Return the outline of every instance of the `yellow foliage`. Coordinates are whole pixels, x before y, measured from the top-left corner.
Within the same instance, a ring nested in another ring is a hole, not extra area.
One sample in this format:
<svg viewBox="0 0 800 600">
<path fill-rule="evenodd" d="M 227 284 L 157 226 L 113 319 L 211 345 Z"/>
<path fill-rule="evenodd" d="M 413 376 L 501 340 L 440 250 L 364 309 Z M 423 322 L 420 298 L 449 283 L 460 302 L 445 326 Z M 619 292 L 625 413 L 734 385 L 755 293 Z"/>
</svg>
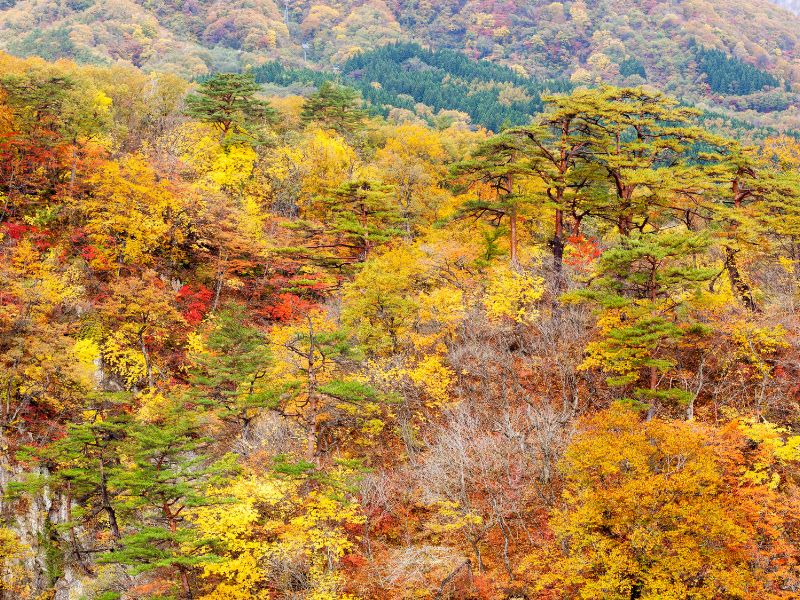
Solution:
<svg viewBox="0 0 800 600">
<path fill-rule="evenodd" d="M 773 355 L 779 350 L 788 346 L 786 339 L 787 331 L 780 325 L 769 327 L 759 327 L 752 323 L 743 321 L 734 324 L 732 328 L 732 338 L 736 345 L 735 357 L 754 366 L 761 377 L 768 375 L 772 368 L 767 358 Z"/>
<path fill-rule="evenodd" d="M 491 274 L 484 299 L 484 305 L 489 316 L 494 319 L 508 318 L 517 323 L 530 323 L 536 320 L 539 314 L 535 304 L 542 296 L 544 292 L 544 280 L 540 277 L 532 276 L 504 265 L 496 267 Z"/>
<path fill-rule="evenodd" d="M 425 271 L 424 254 L 415 246 L 400 246 L 366 263 L 361 271 L 345 289 L 342 317 L 343 321 L 354 328 L 360 338 L 373 352 L 382 353 L 398 348 L 401 339 L 412 332 L 418 307 L 415 289 L 418 280 Z"/>
<path fill-rule="evenodd" d="M 21 543 L 16 533 L 7 528 L 0 528 L 0 597 L 7 598 L 13 598 L 17 600 L 24 600 L 30 597 L 30 587 L 29 576 L 22 561 L 26 558 L 29 553 L 28 547 Z"/>
<path fill-rule="evenodd" d="M 104 163 L 89 180 L 93 190 L 90 202 L 83 201 L 76 207 L 86 213 L 88 220 L 85 228 L 92 244 L 99 249 L 110 249 L 118 258 L 127 263 L 147 265 L 153 263 L 153 255 L 164 246 L 167 239 L 172 243 L 170 250 L 174 250 L 184 239 L 185 228 L 181 222 L 176 220 L 182 213 L 180 201 L 166 183 L 158 179 L 157 175 L 142 156 L 131 156 L 121 161 Z M 103 263 L 95 263 L 98 268 Z"/>
<path fill-rule="evenodd" d="M 483 522 L 483 518 L 471 510 L 465 509 L 457 502 L 446 500 L 440 500 L 435 503 L 437 510 L 436 515 L 437 521 L 428 524 L 429 528 L 436 533 L 450 533 L 471 525 L 481 525 Z"/>
<path fill-rule="evenodd" d="M 335 332 L 337 325 L 323 310 L 315 310 L 308 315 L 306 320 L 296 323 L 274 326 L 270 333 L 270 339 L 274 361 L 273 376 L 275 381 L 282 382 L 293 381 L 304 376 L 308 367 L 307 356 L 300 357 L 291 348 L 293 342 L 307 335 L 310 329 L 317 335 Z M 327 381 L 334 367 L 332 361 L 327 361 L 325 356 L 321 353 L 318 347 L 311 354 L 311 362 L 317 374 L 317 379 L 320 384 Z"/>
<path fill-rule="evenodd" d="M 83 381 L 87 388 L 92 387 L 92 385 L 97 383 L 95 377 L 97 366 L 96 361 L 98 361 L 101 355 L 100 348 L 95 340 L 83 338 L 76 341 L 73 347 L 72 353 L 77 364 L 84 376 Z"/>
<path fill-rule="evenodd" d="M 407 370 L 408 376 L 415 384 L 423 389 L 430 400 L 428 405 L 435 406 L 441 406 L 451 400 L 449 389 L 455 378 L 454 371 L 444 364 L 444 360 L 440 355 L 426 355 L 415 365 Z"/>
<path fill-rule="evenodd" d="M 783 168 L 791 168 L 796 169 L 800 168 L 800 143 L 793 137 L 786 135 L 772 136 L 764 140 L 762 148 L 762 153 L 766 158 L 774 160 Z"/>
<path fill-rule="evenodd" d="M 129 388 L 134 386 L 146 376 L 146 363 L 141 352 L 130 347 L 123 332 L 115 331 L 107 337 L 102 346 L 103 359 L 113 372 L 121 378 Z"/>
<path fill-rule="evenodd" d="M 238 145 L 229 148 L 225 151 L 217 152 L 207 176 L 212 181 L 221 188 L 241 191 L 252 173 L 257 156 L 256 152 L 249 146 Z"/>
<path fill-rule="evenodd" d="M 203 563 L 203 577 L 213 583 L 213 588 L 202 596 L 203 600 L 267 600 L 271 597 L 268 591 L 269 584 L 282 579 L 281 563 L 300 561 L 307 566 L 309 576 L 304 598 L 341 600 L 348 597 L 339 592 L 344 580 L 337 570 L 338 561 L 354 547 L 344 527 L 365 522 L 358 506 L 343 499 L 331 489 L 315 489 L 309 493 L 301 490 L 302 481 L 269 476 L 260 476 L 250 473 L 236 479 L 224 487 L 211 492 L 223 502 L 193 510 L 190 518 L 197 528 L 215 541 L 215 551 L 221 558 Z M 333 470 L 334 480 L 343 473 Z"/>
<path fill-rule="evenodd" d="M 146 423 L 155 423 L 162 422 L 165 417 L 174 405 L 173 401 L 169 399 L 159 392 L 154 390 L 150 390 L 139 397 L 139 407 L 136 413 L 136 420 Z"/>
</svg>

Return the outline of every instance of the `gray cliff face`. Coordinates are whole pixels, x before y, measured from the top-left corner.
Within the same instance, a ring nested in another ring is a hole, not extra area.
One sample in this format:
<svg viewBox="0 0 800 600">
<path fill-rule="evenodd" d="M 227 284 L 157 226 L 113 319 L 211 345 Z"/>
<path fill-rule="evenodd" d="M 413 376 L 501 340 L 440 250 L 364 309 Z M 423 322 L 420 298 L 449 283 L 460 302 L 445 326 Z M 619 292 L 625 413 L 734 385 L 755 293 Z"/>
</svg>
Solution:
<svg viewBox="0 0 800 600">
<path fill-rule="evenodd" d="M 69 521 L 70 508 L 62 495 L 55 493 L 45 484 L 38 493 L 26 494 L 23 502 L 7 496 L 13 485 L 24 481 L 24 471 L 20 466 L 13 464 L 6 450 L 0 456 L 0 512 L 6 525 L 18 536 L 21 543 L 28 549 L 19 565 L 28 576 L 28 582 L 33 598 L 49 590 L 55 590 L 54 600 L 76 600 L 86 595 L 79 570 L 71 559 L 68 539 L 60 526 Z M 33 475 L 48 476 L 46 471 L 40 470 Z"/>
</svg>

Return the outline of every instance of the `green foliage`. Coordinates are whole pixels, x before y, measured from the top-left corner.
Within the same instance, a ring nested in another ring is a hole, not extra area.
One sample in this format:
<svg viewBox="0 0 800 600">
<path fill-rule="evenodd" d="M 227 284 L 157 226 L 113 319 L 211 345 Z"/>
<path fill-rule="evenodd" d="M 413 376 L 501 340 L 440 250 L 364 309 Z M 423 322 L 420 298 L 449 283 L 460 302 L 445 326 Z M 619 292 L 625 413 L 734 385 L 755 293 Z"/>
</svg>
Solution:
<svg viewBox="0 0 800 600">
<path fill-rule="evenodd" d="M 276 406 L 278 391 L 270 384 L 268 375 L 273 362 L 267 338 L 261 331 L 246 324 L 246 311 L 241 305 L 228 304 L 206 324 L 206 330 L 199 341 L 199 347 L 191 353 L 190 381 L 192 385 L 191 396 L 217 414 L 223 421 L 232 421 L 245 428 L 261 409 Z"/>
<path fill-rule="evenodd" d="M 375 50 L 354 56 L 343 67 L 342 72 L 358 85 L 365 99 L 377 106 L 399 107 L 413 110 L 417 101 L 437 110 L 457 110 L 469 114 L 473 122 L 499 132 L 504 124 L 517 125 L 528 123 L 530 115 L 542 109 L 541 95 L 544 91 L 559 92 L 569 90 L 569 84 L 558 80 L 542 82 L 523 76 L 509 68 L 485 61 L 474 61 L 461 53 L 450 50 L 425 50 L 417 44 L 400 43 L 387 45 Z M 523 91 L 519 99 L 508 103 L 500 102 L 503 85 Z M 374 86 L 371 82 L 378 82 L 380 86 Z"/>
<path fill-rule="evenodd" d="M 220 130 L 223 136 L 234 135 L 252 135 L 260 124 L 273 122 L 276 114 L 266 101 L 257 99 L 256 95 L 260 89 L 251 73 L 238 74 L 230 73 L 220 73 L 203 80 L 200 84 L 197 92 L 186 97 L 187 115 L 196 119 L 213 125 Z"/>
<path fill-rule="evenodd" d="M 636 57 L 628 57 L 619 64 L 620 76 L 629 77 L 636 74 L 646 80 L 647 76 L 645 66 Z"/>
<path fill-rule="evenodd" d="M 329 72 L 313 70 L 306 68 L 295 68 L 287 66 L 278 61 L 270 61 L 263 64 L 253 67 L 250 71 L 257 83 L 270 83 L 285 87 L 289 87 L 293 84 L 304 84 L 313 85 L 319 88 L 326 82 L 335 79 L 333 74 Z"/>
<path fill-rule="evenodd" d="M 345 182 L 333 191 L 327 200 L 331 214 L 331 230 L 340 245 L 357 251 L 357 260 L 365 261 L 374 249 L 403 234 L 400 225 L 402 218 L 397 205 L 390 196 L 391 188 L 376 181 L 359 180 Z"/>
<path fill-rule="evenodd" d="M 206 456 L 204 452 L 210 440 L 201 437 L 199 428 L 189 415 L 182 415 L 180 406 L 166 407 L 164 419 L 156 423 L 137 423 L 131 427 L 121 451 L 120 463 L 110 476 L 109 485 L 123 509 L 139 514 L 144 523 L 132 529 L 119 540 L 118 549 L 100 555 L 98 561 L 129 566 L 135 573 L 164 568 L 175 569 L 180 576 L 185 591 L 187 570 L 209 558 L 194 554 L 192 549 L 205 543 L 201 536 L 186 527 L 182 514 L 185 510 L 225 501 L 224 497 L 211 496 L 208 491 L 213 485 L 219 485 L 236 472 L 236 460 L 231 454 L 215 460 Z"/>
<path fill-rule="evenodd" d="M 744 95 L 763 90 L 767 87 L 776 87 L 780 85 L 779 80 L 771 74 L 755 67 L 738 59 L 729 57 L 726 53 L 716 49 L 709 49 L 698 45 L 693 48 L 699 69 L 705 75 L 706 80 L 712 91 L 722 94 Z"/>
<path fill-rule="evenodd" d="M 301 117 L 304 122 L 315 122 L 326 128 L 332 129 L 341 135 L 351 135 L 362 129 L 366 115 L 360 107 L 361 100 L 357 92 L 351 88 L 328 81 L 324 81 L 316 92 L 311 95 L 304 103 Z"/>
</svg>

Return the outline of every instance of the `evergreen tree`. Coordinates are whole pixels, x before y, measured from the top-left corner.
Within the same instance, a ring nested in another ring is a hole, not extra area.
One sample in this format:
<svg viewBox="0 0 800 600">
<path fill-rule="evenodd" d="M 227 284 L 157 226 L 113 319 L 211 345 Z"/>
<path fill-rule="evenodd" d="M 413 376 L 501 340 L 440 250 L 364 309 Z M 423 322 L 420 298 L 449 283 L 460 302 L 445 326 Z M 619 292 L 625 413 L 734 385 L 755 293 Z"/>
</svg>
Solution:
<svg viewBox="0 0 800 600">
<path fill-rule="evenodd" d="M 401 223 L 402 217 L 389 194 L 390 188 L 376 181 L 363 179 L 344 183 L 334 190 L 328 199 L 332 218 L 332 229 L 337 245 L 359 251 L 357 259 L 364 262 L 375 247 L 402 235 Z"/>
<path fill-rule="evenodd" d="M 730 57 L 721 50 L 705 48 L 696 44 L 692 46 L 699 69 L 705 76 L 710 88 L 713 92 L 721 94 L 744 95 L 760 91 L 766 88 L 774 88 L 780 85 L 779 80 L 771 74 L 738 59 Z"/>
<path fill-rule="evenodd" d="M 219 73 L 211 76 L 200 84 L 197 92 L 186 97 L 187 115 L 198 120 L 212 124 L 222 132 L 223 136 L 230 134 L 241 134 L 249 132 L 260 123 L 274 121 L 276 117 L 275 112 L 268 103 L 255 97 L 260 89 L 252 74 Z"/>
<path fill-rule="evenodd" d="M 686 210 L 685 202 L 694 200 L 710 188 L 706 171 L 714 168 L 715 162 L 713 149 L 723 145 L 723 140 L 692 124 L 698 110 L 682 106 L 675 100 L 643 88 L 623 88 L 605 87 L 598 90 L 581 90 L 556 101 L 577 105 L 588 128 L 588 149 L 593 161 L 605 174 L 610 194 L 598 215 L 614 223 L 622 235 L 627 236 L 635 229 L 642 231 L 679 216 Z M 696 155 L 704 149 L 710 158 L 704 163 L 697 162 Z"/>
<path fill-rule="evenodd" d="M 546 198 L 540 198 L 539 203 L 554 210 L 553 232 L 550 244 L 553 257 L 553 266 L 556 278 L 560 279 L 565 245 L 565 219 L 570 218 L 572 235 L 579 235 L 583 219 L 593 213 L 591 190 L 598 177 L 597 170 L 589 160 L 588 128 L 582 117 L 581 106 L 572 105 L 565 101 L 561 102 L 555 97 L 544 97 L 551 108 L 537 119 L 534 125 L 506 130 L 505 135 L 519 139 L 518 147 L 523 154 L 526 165 L 531 174 L 542 182 L 546 190 Z"/>
<path fill-rule="evenodd" d="M 368 423 L 378 417 L 383 396 L 353 373 L 353 367 L 362 356 L 361 351 L 354 342 L 351 334 L 326 317 L 320 310 L 306 316 L 303 321 L 273 330 L 273 339 L 278 345 L 276 351 L 278 380 L 285 386 L 286 392 L 282 397 L 281 412 L 298 420 L 306 431 L 306 459 L 316 464 L 320 461 L 325 449 L 335 445 L 340 430 Z"/>
<path fill-rule="evenodd" d="M 207 493 L 209 487 L 222 482 L 236 470 L 232 454 L 214 461 L 205 455 L 205 448 L 211 440 L 201 436 L 199 425 L 179 405 L 166 408 L 166 413 L 160 421 L 136 424 L 131 429 L 122 450 L 121 463 L 110 478 L 110 486 L 126 510 L 134 512 L 138 515 L 137 524 L 120 541 L 118 549 L 102 555 L 99 560 L 128 566 L 138 573 L 159 569 L 172 569 L 177 575 L 183 600 L 192 598 L 190 570 L 210 557 L 196 554 L 192 549 L 203 544 L 202 534 L 192 531 L 185 519 L 187 509 L 208 505 L 224 500 Z"/>
<path fill-rule="evenodd" d="M 246 324 L 246 312 L 242 306 L 230 303 L 213 318 L 203 336 L 201 348 L 191 354 L 190 381 L 192 385 L 192 396 L 197 397 L 200 403 L 214 411 L 221 420 L 237 425 L 237 430 L 246 433 L 251 422 L 261 409 L 275 406 L 277 392 L 270 384 L 268 376 L 272 361 L 268 340 L 261 331 Z"/>
<path fill-rule="evenodd" d="M 638 398 L 650 403 L 650 410 L 654 411 L 658 400 L 690 402 L 692 393 L 662 385 L 663 376 L 675 365 L 669 354 L 671 345 L 689 332 L 702 333 L 703 329 L 689 317 L 691 304 L 700 298 L 700 285 L 715 276 L 716 269 L 697 266 L 696 259 L 710 247 L 710 240 L 707 235 L 686 231 L 630 235 L 617 246 L 604 252 L 599 261 L 599 275 L 587 289 L 571 294 L 568 298 L 581 298 L 594 302 L 601 308 L 598 324 L 602 334 L 601 339 L 588 345 L 584 368 L 599 367 L 611 374 L 608 381 L 610 385 L 631 388 Z"/>
<path fill-rule="evenodd" d="M 366 114 L 361 108 L 361 100 L 357 91 L 349 87 L 339 85 L 330 81 L 325 81 L 316 92 L 306 99 L 300 116 L 305 123 L 315 122 L 324 127 L 332 129 L 341 135 L 348 136 L 355 134 L 363 127 Z"/>
<path fill-rule="evenodd" d="M 477 189 L 477 197 L 463 204 L 456 215 L 456 218 L 472 217 L 478 219 L 485 219 L 497 228 L 508 222 L 509 257 L 512 266 L 519 266 L 519 227 L 521 214 L 531 203 L 531 199 L 521 185 L 525 177 L 531 174 L 531 166 L 524 161 L 526 145 L 523 139 L 516 135 L 511 135 L 506 133 L 493 137 L 481 144 L 474 150 L 470 159 L 457 164 L 451 169 L 451 175 L 460 186 Z"/>
<path fill-rule="evenodd" d="M 66 489 L 68 497 L 76 502 L 79 508 L 74 516 L 78 519 L 92 519 L 103 513 L 115 542 L 120 539 L 120 522 L 115 492 L 110 488 L 110 480 L 120 465 L 120 448 L 127 436 L 130 426 L 130 420 L 125 415 L 106 419 L 98 418 L 89 422 L 70 425 L 65 436 L 47 448 L 39 457 L 55 467 L 54 478 Z"/>
</svg>

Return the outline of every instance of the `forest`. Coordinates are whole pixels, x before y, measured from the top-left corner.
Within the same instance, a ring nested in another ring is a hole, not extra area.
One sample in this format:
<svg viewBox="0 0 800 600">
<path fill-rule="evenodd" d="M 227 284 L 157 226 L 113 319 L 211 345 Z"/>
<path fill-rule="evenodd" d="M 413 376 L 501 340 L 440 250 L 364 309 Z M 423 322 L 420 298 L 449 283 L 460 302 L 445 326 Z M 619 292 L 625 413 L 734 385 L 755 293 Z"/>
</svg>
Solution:
<svg viewBox="0 0 800 600">
<path fill-rule="evenodd" d="M 539 107 L 528 120 L 486 130 L 456 110 L 372 111 L 357 90 L 322 76 L 308 95 L 266 94 L 252 71 L 211 74 L 196 81 L 127 66 L 0 56 L 0 600 L 66 600 L 649 599 L 791 599 L 800 596 L 800 141 L 777 131 L 745 141 L 714 126 L 708 115 L 648 86 L 572 85 L 559 90 L 537 90 Z M 528 81 L 511 69 L 485 74 L 487 92 L 510 95 L 511 107 Z M 426 56 L 457 69 L 457 55 Z"/>
<path fill-rule="evenodd" d="M 380 50 L 389 43 L 417 43 L 434 53 L 454 51 L 507 68 L 540 82 L 562 80 L 584 85 L 602 82 L 631 87 L 647 83 L 692 104 L 704 103 L 760 126 L 800 128 L 800 111 L 796 86 L 800 78 L 800 17 L 775 5 L 792 6 L 793 0 L 530 0 L 526 2 L 499 0 L 167 0 L 0 0 L 0 49 L 19 56 L 37 56 L 50 60 L 69 58 L 86 64 L 111 65 L 121 60 L 149 71 L 172 72 L 192 79 L 215 72 L 239 71 L 277 61 L 288 67 L 336 72 L 358 55 Z M 720 55 L 697 56 L 697 46 Z M 732 77 L 745 76 L 747 84 L 732 84 Z M 725 71 L 720 82 L 715 74 L 720 67 Z"/>
<path fill-rule="evenodd" d="M 423 49 L 419 44 L 397 43 L 353 55 L 337 74 L 317 70 L 288 68 L 276 60 L 250 69 L 257 82 L 275 84 L 284 88 L 299 84 L 319 86 L 325 81 L 333 81 L 357 89 L 372 109 L 391 119 L 414 119 L 437 127 L 456 120 L 472 123 L 497 132 L 504 127 L 527 124 L 532 114 L 542 110 L 541 94 L 549 92 L 564 92 L 573 86 L 566 80 L 537 81 L 512 69 L 486 61 L 476 61 L 461 53 L 448 50 L 431 51 Z"/>
</svg>

